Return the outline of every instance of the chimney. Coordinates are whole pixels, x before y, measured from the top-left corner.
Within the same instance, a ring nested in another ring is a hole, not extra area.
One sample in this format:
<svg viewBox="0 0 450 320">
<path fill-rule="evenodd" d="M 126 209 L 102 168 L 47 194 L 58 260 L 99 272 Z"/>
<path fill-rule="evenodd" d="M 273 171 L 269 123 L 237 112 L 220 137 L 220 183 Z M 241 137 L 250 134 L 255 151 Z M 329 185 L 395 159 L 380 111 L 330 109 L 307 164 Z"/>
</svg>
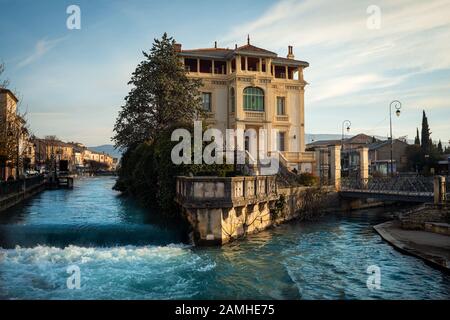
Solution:
<svg viewBox="0 0 450 320">
<path fill-rule="evenodd" d="M 287 58 L 290 59 L 294 59 L 295 55 L 294 57 L 293 50 L 293 46 L 288 46 L 288 53 Z"/>
<path fill-rule="evenodd" d="M 176 43 L 175 42 L 174 47 L 175 52 L 181 52 L 182 50 L 182 44 Z"/>
<path fill-rule="evenodd" d="M 214 48 L 217 48 L 217 41 L 215 41 L 214 46 Z"/>
</svg>

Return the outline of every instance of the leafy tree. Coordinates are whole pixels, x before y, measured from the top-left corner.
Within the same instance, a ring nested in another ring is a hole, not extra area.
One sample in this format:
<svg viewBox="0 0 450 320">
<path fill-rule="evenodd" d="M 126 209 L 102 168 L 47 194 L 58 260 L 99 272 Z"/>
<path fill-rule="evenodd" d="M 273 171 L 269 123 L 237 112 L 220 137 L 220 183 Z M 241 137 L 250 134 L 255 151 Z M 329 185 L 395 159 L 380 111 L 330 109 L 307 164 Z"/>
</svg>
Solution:
<svg viewBox="0 0 450 320">
<path fill-rule="evenodd" d="M 9 84 L 9 81 L 6 79 L 4 79 L 3 80 L 2 75 L 4 72 L 5 71 L 5 67 L 4 63 L 0 63 L 0 88 L 7 88 Z"/>
<path fill-rule="evenodd" d="M 125 150 L 118 173 L 118 178 L 114 189 L 135 197 L 145 206 L 155 208 L 163 214 L 168 215 L 178 212 L 174 199 L 176 188 L 176 176 L 201 174 L 206 175 L 225 175 L 232 174 L 233 167 L 226 165 L 175 165 L 171 160 L 171 151 L 178 142 L 171 141 L 171 134 L 175 128 L 184 128 L 193 132 L 193 120 L 202 116 L 201 101 L 199 89 L 201 82 L 187 77 L 184 69 L 174 49 L 175 41 L 164 33 L 161 39 L 156 39 L 151 50 L 147 53 L 143 52 L 145 59 L 137 67 L 129 83 L 132 87 L 119 114 L 114 128 L 115 134 L 113 138 L 117 147 Z"/>
<path fill-rule="evenodd" d="M 198 90 L 202 82 L 187 78 L 186 72 L 174 48 L 175 40 L 164 33 L 161 39 L 155 39 L 153 46 L 148 53 L 142 52 L 145 58 L 137 67 L 133 73 L 129 84 L 132 88 L 125 100 L 125 104 L 119 114 L 114 129 L 115 133 L 113 140 L 118 148 L 126 150 L 145 142 L 154 140 L 158 134 L 168 128 L 172 123 L 189 123 L 201 113 L 201 98 Z"/>
</svg>

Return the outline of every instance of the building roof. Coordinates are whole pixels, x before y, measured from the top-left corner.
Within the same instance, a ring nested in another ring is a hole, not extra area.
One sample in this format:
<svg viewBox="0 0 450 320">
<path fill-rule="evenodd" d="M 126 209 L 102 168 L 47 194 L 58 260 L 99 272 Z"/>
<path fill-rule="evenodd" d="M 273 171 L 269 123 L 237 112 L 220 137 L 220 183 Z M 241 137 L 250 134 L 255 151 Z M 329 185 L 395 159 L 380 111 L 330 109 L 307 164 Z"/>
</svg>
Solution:
<svg viewBox="0 0 450 320">
<path fill-rule="evenodd" d="M 363 133 L 361 133 L 347 139 L 345 139 L 345 143 L 348 144 L 369 144 L 374 142 L 374 138 L 376 143 L 378 141 L 380 141 L 372 136 L 367 135 Z"/>
<path fill-rule="evenodd" d="M 234 52 L 234 50 L 227 49 L 223 48 L 200 48 L 202 49 L 197 49 L 183 50 L 179 53 L 181 56 L 192 57 L 216 58 L 227 59 L 228 56 Z"/>
<path fill-rule="evenodd" d="M 19 100 L 18 99 L 12 91 L 8 89 L 4 88 L 1 88 L 0 86 L 0 93 L 5 93 L 11 95 L 16 102 L 16 104 Z"/>
<path fill-rule="evenodd" d="M 241 46 L 234 50 L 235 53 L 246 54 L 254 54 L 274 57 L 277 57 L 277 54 L 275 53 L 262 48 L 257 47 L 250 44 L 246 44 L 248 45 Z"/>
<path fill-rule="evenodd" d="M 238 47 L 234 49 L 224 48 L 204 48 L 196 49 L 182 50 L 179 52 L 179 56 L 200 58 L 219 59 L 227 60 L 233 58 L 236 54 L 245 55 L 251 55 L 255 56 L 273 58 L 272 63 L 275 64 L 280 64 L 287 65 L 308 67 L 309 63 L 308 62 L 280 57 L 275 53 L 271 51 L 258 47 L 254 46 L 250 44 L 246 44 L 246 45 Z"/>
<path fill-rule="evenodd" d="M 369 145 L 369 150 L 376 150 L 380 148 L 390 144 L 391 142 L 391 140 L 389 138 L 388 140 L 378 141 Z M 409 144 L 404 141 L 399 139 L 394 139 L 393 143 L 400 143 L 408 145 Z"/>
<path fill-rule="evenodd" d="M 341 140 L 317 140 L 319 141 L 315 141 L 308 144 L 307 145 L 308 148 L 315 147 L 325 147 L 335 145 L 341 145 Z"/>
</svg>

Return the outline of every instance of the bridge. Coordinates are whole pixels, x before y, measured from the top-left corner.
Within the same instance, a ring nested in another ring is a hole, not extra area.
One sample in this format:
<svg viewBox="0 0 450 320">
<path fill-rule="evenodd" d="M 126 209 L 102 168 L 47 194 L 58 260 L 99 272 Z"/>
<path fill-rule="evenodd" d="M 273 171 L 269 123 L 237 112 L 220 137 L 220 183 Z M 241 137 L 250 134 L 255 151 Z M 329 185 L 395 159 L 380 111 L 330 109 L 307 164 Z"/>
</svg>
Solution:
<svg viewBox="0 0 450 320">
<path fill-rule="evenodd" d="M 450 191 L 450 179 L 444 177 L 434 176 L 429 177 L 423 176 L 396 176 L 392 177 L 371 177 L 362 179 L 360 178 L 342 178 L 340 182 L 340 195 L 344 198 L 365 198 L 378 199 L 382 201 L 395 201 L 420 203 L 433 202 L 442 202 L 450 198 L 450 194 L 445 191 Z"/>
<path fill-rule="evenodd" d="M 330 185 L 339 191 L 341 198 L 350 200 L 357 199 L 377 199 L 380 201 L 391 201 L 424 203 L 428 202 L 443 203 L 450 199 L 450 195 L 446 191 L 450 191 L 450 176 L 435 176 L 407 175 L 401 175 L 377 177 L 369 175 L 369 156 L 367 147 L 360 147 L 358 156 L 359 160 L 356 166 L 355 177 L 345 178 L 341 177 L 341 146 L 336 145 L 318 149 L 317 148 L 315 158 L 317 161 L 315 169 L 316 174 L 320 179 L 320 185 Z"/>
</svg>

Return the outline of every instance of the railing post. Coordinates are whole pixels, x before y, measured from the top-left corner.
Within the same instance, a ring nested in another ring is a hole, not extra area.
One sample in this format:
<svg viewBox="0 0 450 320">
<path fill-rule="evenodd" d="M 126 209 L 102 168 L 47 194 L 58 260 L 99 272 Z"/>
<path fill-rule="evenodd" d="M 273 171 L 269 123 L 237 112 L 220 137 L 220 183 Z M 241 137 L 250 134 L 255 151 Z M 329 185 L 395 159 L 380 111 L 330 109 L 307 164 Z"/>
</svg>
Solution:
<svg viewBox="0 0 450 320">
<path fill-rule="evenodd" d="M 337 191 L 339 191 L 341 187 L 341 146 L 335 145 L 336 146 L 331 146 L 329 147 L 330 155 L 330 164 L 331 182 Z"/>
<path fill-rule="evenodd" d="M 360 167 L 360 175 L 361 185 L 363 189 L 367 188 L 368 181 L 369 175 L 369 165 L 368 152 L 368 148 L 366 147 L 362 147 L 359 149 Z"/>
<path fill-rule="evenodd" d="M 445 203 L 446 199 L 446 186 L 445 177 L 443 176 L 435 176 L 434 179 L 434 203 L 437 204 L 441 204 Z"/>
</svg>

